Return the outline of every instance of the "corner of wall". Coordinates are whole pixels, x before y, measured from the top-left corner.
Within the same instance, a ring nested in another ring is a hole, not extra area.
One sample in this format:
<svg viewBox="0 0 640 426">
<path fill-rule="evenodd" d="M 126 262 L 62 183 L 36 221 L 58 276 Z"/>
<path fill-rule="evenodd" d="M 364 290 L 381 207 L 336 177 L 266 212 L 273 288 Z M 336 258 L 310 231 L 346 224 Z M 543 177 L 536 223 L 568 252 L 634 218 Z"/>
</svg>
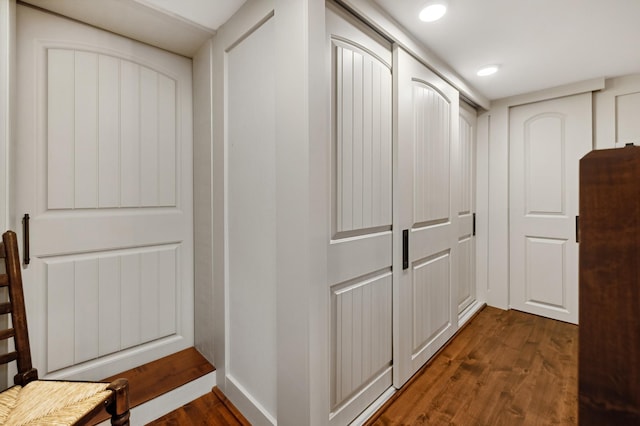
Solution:
<svg viewBox="0 0 640 426">
<path fill-rule="evenodd" d="M 484 237 L 478 238 L 478 279 L 488 305 L 508 310 L 509 304 L 509 190 L 508 106 L 496 105 L 491 104 L 491 109 L 479 116 L 478 152 L 478 206 L 479 224 L 478 233 L 482 233 L 484 228 Z"/>
<path fill-rule="evenodd" d="M 213 235 L 212 140 L 212 65 L 211 39 L 200 47 L 193 59 L 194 144 L 193 142 L 194 156 L 194 281 L 195 290 L 194 308 L 195 346 L 207 359 L 214 364 L 214 328 L 215 320 L 214 316 L 213 277 Z"/>
</svg>

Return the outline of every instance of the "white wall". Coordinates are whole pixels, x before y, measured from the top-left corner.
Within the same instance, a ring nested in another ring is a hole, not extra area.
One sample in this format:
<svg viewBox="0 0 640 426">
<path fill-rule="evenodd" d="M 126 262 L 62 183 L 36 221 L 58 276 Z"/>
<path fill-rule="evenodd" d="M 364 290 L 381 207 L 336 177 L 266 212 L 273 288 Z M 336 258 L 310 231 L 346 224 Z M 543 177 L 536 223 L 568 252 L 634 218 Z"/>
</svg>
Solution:
<svg viewBox="0 0 640 426">
<path fill-rule="evenodd" d="M 628 143 L 640 144 L 640 74 L 635 74 L 606 80 L 605 89 L 594 94 L 594 136 L 596 149 L 614 148 L 621 147 Z"/>
<path fill-rule="evenodd" d="M 276 212 L 275 110 L 274 18 L 270 17 L 253 29 L 238 43 L 226 51 L 226 138 L 225 145 L 227 160 L 226 218 L 227 232 L 227 298 L 228 342 L 227 379 L 250 394 L 265 416 L 274 424 L 276 416 L 276 374 L 277 370 L 276 353 Z"/>
<path fill-rule="evenodd" d="M 328 415 L 328 370 L 326 310 L 328 295 L 323 292 L 326 280 L 327 176 L 326 130 L 328 101 L 324 78 L 324 0 L 265 0 L 246 3 L 219 31 L 213 40 L 211 55 L 213 136 L 212 167 L 214 319 L 214 345 L 218 385 L 253 424 L 323 424 Z"/>
<path fill-rule="evenodd" d="M 277 222 L 277 272 L 278 388 L 278 424 L 283 425 L 325 425 L 329 411 L 328 309 L 326 237 L 329 233 L 328 208 L 328 129 L 329 83 L 326 79 L 324 0 L 276 0 L 275 18 L 276 26 L 276 169 L 278 217 Z"/>
<path fill-rule="evenodd" d="M 275 424 L 277 415 L 276 306 L 276 232 L 275 85 L 274 22 L 272 1 L 265 0 L 247 3 L 222 27 L 212 41 L 211 60 L 212 98 L 212 196 L 214 312 L 214 324 L 210 332 L 214 342 L 218 386 L 253 424 Z M 203 191 L 209 182 L 203 182 Z"/>
<path fill-rule="evenodd" d="M 214 332 L 215 327 L 213 273 L 213 168 L 212 145 L 213 130 L 212 125 L 212 41 L 209 40 L 202 45 L 193 59 L 194 140 L 193 144 L 194 154 L 193 164 L 194 182 L 194 281 L 195 291 L 194 310 L 194 334 L 195 346 L 210 362 L 214 362 Z"/>
</svg>

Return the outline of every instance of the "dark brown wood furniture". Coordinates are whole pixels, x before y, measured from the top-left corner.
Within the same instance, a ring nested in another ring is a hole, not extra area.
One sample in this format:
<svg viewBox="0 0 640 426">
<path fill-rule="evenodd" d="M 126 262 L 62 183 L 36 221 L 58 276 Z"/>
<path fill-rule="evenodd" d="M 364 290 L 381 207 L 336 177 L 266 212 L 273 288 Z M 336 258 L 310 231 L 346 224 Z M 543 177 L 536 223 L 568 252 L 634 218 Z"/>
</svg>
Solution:
<svg viewBox="0 0 640 426">
<path fill-rule="evenodd" d="M 579 424 L 584 425 L 640 425 L 640 147 L 629 146 L 625 148 L 593 151 L 580 160 L 580 205 L 579 228 L 580 255 L 579 336 Z"/>
<path fill-rule="evenodd" d="M 19 257 L 16 234 L 10 230 L 3 234 L 0 246 L 0 258 L 4 258 L 4 272 L 0 274 L 0 287 L 8 288 L 8 301 L 0 304 L 0 315 L 11 315 L 11 321 L 7 328 L 0 330 L 0 339 L 4 340 L 13 338 L 15 350 L 0 355 L 0 363 L 17 362 L 17 373 L 14 378 L 15 385 L 0 394 L 0 424 L 11 421 L 13 416 L 22 419 L 28 417 L 36 424 L 87 424 L 96 413 L 105 408 L 111 416 L 111 424 L 116 425 L 129 425 L 129 408 L 128 383 L 126 379 L 118 379 L 110 383 L 50 381 L 39 381 L 37 371 L 32 365 Z M 23 402 L 28 403 L 29 408 L 24 410 L 21 406 Z"/>
</svg>

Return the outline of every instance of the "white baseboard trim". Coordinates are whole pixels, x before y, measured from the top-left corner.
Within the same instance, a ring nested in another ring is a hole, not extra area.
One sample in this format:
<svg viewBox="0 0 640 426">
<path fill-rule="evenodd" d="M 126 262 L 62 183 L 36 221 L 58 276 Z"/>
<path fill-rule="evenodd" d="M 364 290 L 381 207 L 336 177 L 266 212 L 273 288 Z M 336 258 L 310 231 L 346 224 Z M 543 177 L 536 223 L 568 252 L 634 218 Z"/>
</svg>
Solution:
<svg viewBox="0 0 640 426">
<path fill-rule="evenodd" d="M 370 405 L 355 419 L 348 426 L 361 426 L 385 403 L 386 403 L 397 390 L 392 385 Z"/>
<path fill-rule="evenodd" d="M 458 329 L 462 328 L 470 319 L 474 317 L 476 313 L 486 306 L 486 303 L 477 300 L 472 303 L 464 310 L 459 314 L 458 323 Z"/>
<path fill-rule="evenodd" d="M 247 420 L 253 424 L 266 425 L 277 425 L 277 419 L 269 413 L 269 412 L 258 400 L 253 397 L 249 391 L 245 388 L 231 375 L 227 375 L 223 387 L 218 384 L 218 386 L 235 407 L 240 411 Z"/>
</svg>

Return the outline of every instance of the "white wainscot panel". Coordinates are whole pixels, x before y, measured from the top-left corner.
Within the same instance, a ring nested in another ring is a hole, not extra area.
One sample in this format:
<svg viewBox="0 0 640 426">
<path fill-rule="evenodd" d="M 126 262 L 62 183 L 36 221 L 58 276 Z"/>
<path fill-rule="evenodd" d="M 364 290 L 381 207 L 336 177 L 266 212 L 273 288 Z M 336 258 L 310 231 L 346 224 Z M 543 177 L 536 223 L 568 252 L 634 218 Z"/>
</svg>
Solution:
<svg viewBox="0 0 640 426">
<path fill-rule="evenodd" d="M 392 204 L 391 181 L 392 176 L 391 71 L 389 67 L 370 53 L 341 41 L 333 40 L 333 49 L 336 56 L 334 73 L 336 81 L 336 93 L 334 93 L 335 127 L 336 129 L 333 158 L 335 222 L 335 232 L 343 232 L 382 226 L 391 224 L 391 208 Z"/>
<path fill-rule="evenodd" d="M 357 392 L 363 389 L 374 380 L 387 368 L 391 365 L 392 357 L 392 280 L 391 271 L 345 285 L 337 285 L 332 288 L 332 343 L 333 347 L 332 370 L 332 384 L 331 399 L 332 411 L 336 411 L 344 403 Z"/>
<path fill-rule="evenodd" d="M 525 124 L 524 129 L 525 153 L 525 172 L 526 214 L 564 214 L 565 208 L 564 204 L 565 182 L 564 158 L 565 152 L 565 118 L 562 114 L 546 113 L 530 118 Z"/>
<path fill-rule="evenodd" d="M 230 48 L 225 57 L 225 91 L 228 95 L 225 149 L 227 159 L 225 163 L 227 203 L 227 280 L 225 284 L 226 306 L 226 361 L 224 383 L 238 407 L 246 409 L 250 422 L 260 424 L 275 424 L 277 413 L 277 354 L 278 348 L 276 313 L 278 287 L 277 272 L 277 205 L 276 201 L 277 161 L 275 69 L 274 49 L 275 31 L 274 19 L 267 19 Z"/>
<path fill-rule="evenodd" d="M 177 133 L 177 84 L 175 79 L 160 72 L 124 59 L 100 53 L 67 49 L 51 48 L 47 52 L 47 162 L 47 197 L 49 209 L 138 207 L 176 206 L 176 202 L 180 155 Z"/>
<path fill-rule="evenodd" d="M 45 259 L 47 280 L 47 309 L 48 373 L 73 365 L 101 357 L 140 344 L 175 334 L 177 327 L 177 305 L 179 298 L 177 292 L 177 261 L 179 257 L 179 245 L 170 245 L 75 256 L 63 256 Z"/>
<path fill-rule="evenodd" d="M 413 308 L 414 312 L 413 335 L 413 351 L 415 356 L 443 331 L 449 326 L 451 304 L 450 283 L 450 253 L 446 251 L 416 262 L 413 266 Z"/>
<path fill-rule="evenodd" d="M 526 269 L 525 273 L 526 303 L 560 309 L 566 309 L 566 258 L 567 240 L 535 237 L 526 237 Z"/>
<path fill-rule="evenodd" d="M 428 223 L 445 221 L 449 218 L 450 210 L 450 102 L 437 91 L 426 83 L 419 81 L 413 81 L 412 105 L 414 128 L 414 219 L 415 223 Z"/>
<path fill-rule="evenodd" d="M 637 144 L 640 139 L 640 93 L 631 93 L 623 95 L 617 96 L 615 101 L 616 107 L 616 142 L 621 144 L 632 143 Z"/>
</svg>

